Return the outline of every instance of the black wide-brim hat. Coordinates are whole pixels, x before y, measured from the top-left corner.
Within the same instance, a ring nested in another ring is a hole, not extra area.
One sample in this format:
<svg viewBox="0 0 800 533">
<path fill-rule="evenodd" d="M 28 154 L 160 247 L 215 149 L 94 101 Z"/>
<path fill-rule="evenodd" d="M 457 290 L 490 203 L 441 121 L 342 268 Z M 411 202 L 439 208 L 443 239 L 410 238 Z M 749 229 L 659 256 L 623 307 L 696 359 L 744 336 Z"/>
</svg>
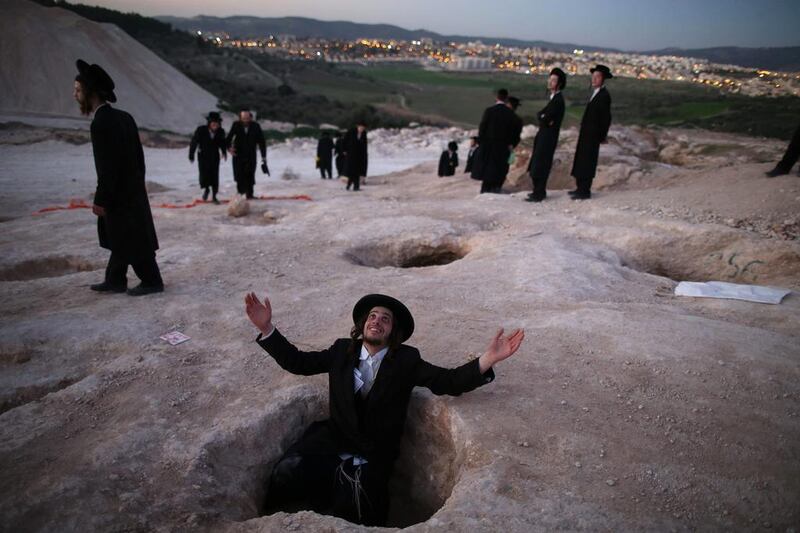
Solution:
<svg viewBox="0 0 800 533">
<path fill-rule="evenodd" d="M 603 74 L 605 79 L 610 79 L 614 77 L 608 67 L 604 65 L 599 64 L 595 67 L 589 70 L 591 71 L 589 72 L 593 73 L 597 71 L 601 72 Z"/>
<path fill-rule="evenodd" d="M 401 343 L 410 338 L 414 330 L 414 323 L 413 316 L 405 305 L 398 300 L 392 297 L 380 294 L 368 294 L 360 299 L 355 305 L 353 309 L 353 319 L 354 323 L 359 321 L 362 317 L 366 316 L 374 307 L 384 307 L 392 311 L 394 319 L 394 327 L 399 328 L 402 332 L 400 339 Z"/>
<path fill-rule="evenodd" d="M 222 118 L 220 114 L 218 112 L 212 111 L 213 112 L 209 112 L 206 118 L 207 122 L 217 122 L 221 124 L 222 122 Z"/>
<path fill-rule="evenodd" d="M 550 71 L 549 75 L 556 75 L 559 79 L 559 85 L 561 89 L 565 88 L 567 83 L 567 76 L 565 72 L 560 68 L 556 67 Z"/>
<path fill-rule="evenodd" d="M 81 82 L 86 84 L 89 88 L 95 91 L 108 102 L 116 102 L 116 96 L 114 93 L 115 85 L 112 79 L 104 69 L 96 64 L 89 65 L 88 63 L 78 58 L 76 64 Z"/>
</svg>

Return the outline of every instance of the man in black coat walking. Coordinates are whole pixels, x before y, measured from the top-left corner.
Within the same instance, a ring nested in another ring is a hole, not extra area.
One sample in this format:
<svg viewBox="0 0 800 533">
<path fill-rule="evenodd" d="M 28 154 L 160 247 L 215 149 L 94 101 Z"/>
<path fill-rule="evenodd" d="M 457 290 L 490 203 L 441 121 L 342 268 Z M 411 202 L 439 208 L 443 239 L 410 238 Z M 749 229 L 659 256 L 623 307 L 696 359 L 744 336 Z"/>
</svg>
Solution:
<svg viewBox="0 0 800 533">
<path fill-rule="evenodd" d="M 427 387 L 435 394 L 461 395 L 494 380 L 493 366 L 517 352 L 525 333 L 518 329 L 506 338 L 499 329 L 482 356 L 453 369 L 439 367 L 423 360 L 416 348 L 403 344 L 414 332 L 414 320 L 407 307 L 393 297 L 377 294 L 364 295 L 355 305 L 352 315 L 354 324 L 349 337 L 337 340 L 329 348 L 319 351 L 301 352 L 273 327 L 271 305 L 267 297 L 262 304 L 253 292 L 245 297 L 247 315 L 260 332 L 256 342 L 285 370 L 300 375 L 328 374 L 330 419 L 312 423 L 299 441 L 292 445 L 274 467 L 267 489 L 267 508 L 277 511 L 286 506 L 307 508 L 370 526 L 385 526 L 389 503 L 388 484 L 399 449 L 411 393 L 415 386 Z"/>
<path fill-rule="evenodd" d="M 326 131 L 322 133 L 321 137 L 318 142 L 317 151 L 317 168 L 319 168 L 322 180 L 326 178 L 326 172 L 328 179 L 332 179 L 332 153 L 334 148 L 334 144 L 330 136 L 330 133 Z"/>
<path fill-rule="evenodd" d="M 452 176 L 455 174 L 455 170 L 458 165 L 458 146 L 456 142 L 452 141 L 448 143 L 448 148 L 441 153 L 438 168 L 438 177 Z"/>
<path fill-rule="evenodd" d="M 354 191 L 360 191 L 360 179 L 367 175 L 368 162 L 367 139 L 367 126 L 363 122 L 357 124 L 355 128 L 350 129 L 345 136 L 343 142 L 343 153 L 345 157 L 344 166 L 344 174 L 348 179 L 346 189 L 349 190 L 352 185 Z"/>
<path fill-rule="evenodd" d="M 582 119 L 578 141 L 571 174 L 576 180 L 576 189 L 569 192 L 573 200 L 583 200 L 591 198 L 591 187 L 598 161 L 600 144 L 607 142 L 607 136 L 611 121 L 611 98 L 604 84 L 606 80 L 614 77 L 606 65 L 598 65 L 590 70 L 592 76 L 591 81 L 593 92 L 584 112 Z"/>
<path fill-rule="evenodd" d="M 470 138 L 470 145 L 467 156 L 464 172 L 471 174 L 472 172 L 475 157 L 478 147 L 478 136 L 474 136 Z"/>
<path fill-rule="evenodd" d="M 541 202 L 546 196 L 546 185 L 552 166 L 554 154 L 558 141 L 561 126 L 565 112 L 565 106 L 562 91 L 566 84 L 566 73 L 559 68 L 553 68 L 548 79 L 548 88 L 550 92 L 550 99 L 547 104 L 537 115 L 539 123 L 539 129 L 535 138 L 531 157 L 528 168 L 533 184 L 533 191 L 525 200 L 531 202 Z"/>
<path fill-rule="evenodd" d="M 217 197 L 219 185 L 219 170 L 220 156 L 227 160 L 226 140 L 224 130 L 221 126 L 222 118 L 218 112 L 210 112 L 207 117 L 207 126 L 198 126 L 191 140 L 189 152 L 189 160 L 193 163 L 196 150 L 198 154 L 199 180 L 200 187 L 204 189 L 202 198 L 205 202 L 208 198 L 210 188 L 212 193 L 212 200 L 215 204 L 219 204 Z"/>
<path fill-rule="evenodd" d="M 334 140 L 334 145 L 335 165 L 337 172 L 337 178 L 343 175 L 345 158 L 344 153 L 342 133 L 337 133 Z"/>
<path fill-rule="evenodd" d="M 128 113 L 112 108 L 109 102 L 116 102 L 113 79 L 99 66 L 78 60 L 76 64 L 79 72 L 74 82 L 74 96 L 84 116 L 94 114 L 90 130 L 96 170 L 98 179 L 92 211 L 98 218 L 98 234 L 100 246 L 111 251 L 103 282 L 89 287 L 94 291 L 116 293 L 125 292 L 134 297 L 163 291 L 163 282 L 155 258 L 158 242 L 145 186 L 145 160 L 136 122 Z M 132 289 L 127 289 L 127 272 L 129 264 L 142 282 Z"/>
<path fill-rule="evenodd" d="M 227 147 L 232 156 L 234 178 L 237 184 L 237 193 L 246 195 L 249 200 L 254 197 L 255 174 L 257 163 L 257 150 L 261 150 L 262 168 L 266 168 L 266 144 L 262 129 L 258 123 L 253 120 L 253 115 L 248 109 L 240 111 L 240 120 L 233 124 L 226 140 Z"/>
<path fill-rule="evenodd" d="M 498 192 L 508 170 L 508 162 L 511 152 L 519 141 L 514 142 L 517 123 L 516 114 L 507 106 L 508 94 L 507 89 L 500 89 L 497 93 L 496 103 L 484 111 L 479 127 L 478 138 L 479 147 L 473 165 L 472 177 L 483 181 L 480 193 Z"/>
</svg>

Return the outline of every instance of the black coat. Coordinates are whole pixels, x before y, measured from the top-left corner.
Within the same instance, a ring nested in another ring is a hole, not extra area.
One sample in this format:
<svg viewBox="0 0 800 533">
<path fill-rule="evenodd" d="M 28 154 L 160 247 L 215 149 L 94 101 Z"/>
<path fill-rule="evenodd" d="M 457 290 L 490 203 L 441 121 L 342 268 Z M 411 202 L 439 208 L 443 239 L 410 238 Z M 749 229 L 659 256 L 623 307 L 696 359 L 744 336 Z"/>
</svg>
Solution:
<svg viewBox="0 0 800 533">
<path fill-rule="evenodd" d="M 333 140 L 329 137 L 323 137 L 319 139 L 317 150 L 317 156 L 319 159 L 319 165 L 327 168 L 331 166 L 332 158 L 332 154 L 334 147 Z"/>
<path fill-rule="evenodd" d="M 579 136 L 574 160 L 571 175 L 579 179 L 590 179 L 594 178 L 598 161 L 600 144 L 606 140 L 611 121 L 611 98 L 604 86 L 587 105 L 582 118 Z"/>
<path fill-rule="evenodd" d="M 471 173 L 473 168 L 473 164 L 478 147 L 470 148 L 468 153 L 464 171 L 466 173 Z"/>
<path fill-rule="evenodd" d="M 495 374 L 490 370 L 481 375 L 477 358 L 454 369 L 438 367 L 423 360 L 416 348 L 404 345 L 387 353 L 382 362 L 375 382 L 359 413 L 354 385 L 354 372 L 362 346 L 360 342 L 351 350 L 351 339 L 338 339 L 330 348 L 320 351 L 302 352 L 286 340 L 280 332 L 274 331 L 270 337 L 257 341 L 276 361 L 284 370 L 301 375 L 328 374 L 330 418 L 314 430 L 307 432 L 292 450 L 302 454 L 327 453 L 349 453 L 361 456 L 370 461 L 382 462 L 390 468 L 397 456 L 406 418 L 407 409 L 412 390 L 416 386 L 428 387 L 434 394 L 460 395 L 492 381 Z"/>
<path fill-rule="evenodd" d="M 539 122 L 539 129 L 535 138 L 530 162 L 528 168 L 529 174 L 533 177 L 547 178 L 551 170 L 554 155 L 557 145 L 561 126 L 565 112 L 565 106 L 562 94 L 558 91 L 547 104 L 537 115 Z"/>
<path fill-rule="evenodd" d="M 227 147 L 235 149 L 235 154 L 232 159 L 232 164 L 235 181 L 241 185 L 254 184 L 257 159 L 257 150 L 260 150 L 262 158 L 266 158 L 266 142 L 260 125 L 254 121 L 250 122 L 246 133 L 242 123 L 238 121 L 233 123 L 226 139 Z"/>
<path fill-rule="evenodd" d="M 345 158 L 343 172 L 344 175 L 351 178 L 362 177 L 367 175 L 368 160 L 367 145 L 368 144 L 366 131 L 359 137 L 356 127 L 347 131 L 342 144 L 342 148 Z"/>
<path fill-rule="evenodd" d="M 98 108 L 91 124 L 91 137 L 97 176 L 97 186 L 94 199 L 95 204 L 105 208 L 106 215 L 98 218 L 98 233 L 100 246 L 121 254 L 130 261 L 152 254 L 159 247 L 145 185 L 145 161 L 137 126 L 132 116 L 126 112 L 112 108 L 108 103 Z"/>
<path fill-rule="evenodd" d="M 337 175 L 342 175 L 344 168 L 344 162 L 345 158 L 343 152 L 343 138 L 337 138 L 334 144 L 335 165 L 337 171 Z"/>
<path fill-rule="evenodd" d="M 521 121 L 514 112 L 505 105 L 499 103 L 487 108 L 484 113 L 479 126 L 478 137 L 479 147 L 473 162 L 472 177 L 490 183 L 500 185 L 508 172 L 508 161 L 510 154 L 510 147 L 518 145 L 521 128 Z"/>
<path fill-rule="evenodd" d="M 438 177 L 447 176 L 452 176 L 455 174 L 455 170 L 458 165 L 458 153 L 454 151 L 444 150 L 440 157 L 438 168 Z"/>
<path fill-rule="evenodd" d="M 218 187 L 219 179 L 219 165 L 221 156 L 225 154 L 226 148 L 225 130 L 221 127 L 212 133 L 210 129 L 206 126 L 200 126 L 196 130 L 191 140 L 189 154 L 189 159 L 193 161 L 197 150 L 198 156 L 199 180 L 200 186 L 204 188 L 209 187 Z"/>
</svg>

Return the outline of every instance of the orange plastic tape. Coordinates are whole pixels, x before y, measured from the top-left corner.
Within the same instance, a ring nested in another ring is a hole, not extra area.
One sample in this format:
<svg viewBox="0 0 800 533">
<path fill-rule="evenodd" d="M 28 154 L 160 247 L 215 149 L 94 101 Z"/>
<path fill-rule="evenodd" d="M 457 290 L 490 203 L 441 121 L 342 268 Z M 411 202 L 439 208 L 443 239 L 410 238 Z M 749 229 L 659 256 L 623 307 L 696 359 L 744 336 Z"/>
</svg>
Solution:
<svg viewBox="0 0 800 533">
<path fill-rule="evenodd" d="M 92 206 L 81 200 L 71 200 L 67 206 L 55 206 L 43 208 L 35 212 L 34 215 L 63 210 L 82 209 L 91 209 Z M 181 205 L 177 204 L 171 204 L 165 203 L 152 206 L 154 207 L 172 209 L 181 209 L 192 208 L 199 205 L 207 204 L 211 204 L 211 201 L 205 201 L 200 199 L 196 199 L 190 203 Z M 296 195 L 292 196 L 260 196 L 253 199 L 258 200 L 290 200 L 313 201 L 311 197 L 307 195 Z M 230 200 L 221 200 L 220 203 L 225 204 L 230 202 Z"/>
</svg>

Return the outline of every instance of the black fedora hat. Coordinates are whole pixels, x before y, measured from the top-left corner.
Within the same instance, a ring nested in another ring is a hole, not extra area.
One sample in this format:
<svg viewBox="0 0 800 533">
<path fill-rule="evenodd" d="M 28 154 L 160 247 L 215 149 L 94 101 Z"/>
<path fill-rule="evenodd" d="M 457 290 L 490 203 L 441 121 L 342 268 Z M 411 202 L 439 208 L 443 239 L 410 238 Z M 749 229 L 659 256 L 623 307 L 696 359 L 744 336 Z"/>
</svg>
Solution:
<svg viewBox="0 0 800 533">
<path fill-rule="evenodd" d="M 559 81 L 559 90 L 563 90 L 566 86 L 567 80 L 567 76 L 565 72 L 561 69 L 556 67 L 550 71 L 549 75 L 554 75 L 558 77 Z"/>
<path fill-rule="evenodd" d="M 222 123 L 222 119 L 221 115 L 217 112 L 215 111 L 210 111 L 205 119 L 209 122 L 215 122 Z"/>
<path fill-rule="evenodd" d="M 104 69 L 96 64 L 89 65 L 85 60 L 77 59 L 76 64 L 79 73 L 78 80 L 89 88 L 95 91 L 103 98 L 107 101 L 114 103 L 117 99 L 114 91 L 115 85 L 112 79 Z"/>
<path fill-rule="evenodd" d="M 368 294 L 360 299 L 355 305 L 353 309 L 353 321 L 357 322 L 369 313 L 373 308 L 378 306 L 387 308 L 392 311 L 394 319 L 394 327 L 398 327 L 402 332 L 400 339 L 401 343 L 410 338 L 414 330 L 414 322 L 413 317 L 407 307 L 398 300 L 392 297 L 380 294 Z"/>
<path fill-rule="evenodd" d="M 602 73 L 604 77 L 604 79 L 609 79 L 613 78 L 613 76 L 609 68 L 609 67 L 599 64 L 589 70 L 592 74 L 596 71 L 598 71 Z"/>
</svg>

